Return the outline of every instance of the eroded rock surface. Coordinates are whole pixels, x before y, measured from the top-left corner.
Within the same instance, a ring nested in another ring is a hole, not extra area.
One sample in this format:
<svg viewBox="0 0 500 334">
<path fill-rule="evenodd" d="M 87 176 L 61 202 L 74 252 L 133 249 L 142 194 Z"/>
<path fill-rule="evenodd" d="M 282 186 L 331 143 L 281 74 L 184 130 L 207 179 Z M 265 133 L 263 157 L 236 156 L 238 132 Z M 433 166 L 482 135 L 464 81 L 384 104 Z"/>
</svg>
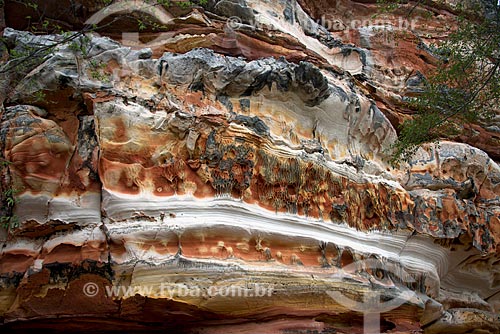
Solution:
<svg viewBox="0 0 500 334">
<path fill-rule="evenodd" d="M 155 330 L 194 333 L 291 333 L 298 330 L 322 333 L 357 333 L 363 331 L 363 315 L 330 294 L 337 291 L 359 302 L 370 292 L 379 294 L 384 301 L 403 295 L 405 300 L 382 313 L 381 332 L 397 333 L 497 333 L 500 329 L 500 168 L 494 159 L 496 146 L 487 152 L 467 144 L 448 142 L 423 147 L 410 164 L 395 169 L 386 163 L 397 135 L 394 127 L 402 118 L 397 100 L 418 86 L 418 71 L 433 64 L 412 60 L 413 55 L 433 56 L 410 41 L 399 52 L 408 55 L 391 63 L 367 26 L 356 31 L 369 46 L 314 21 L 324 13 L 307 1 L 209 1 L 207 7 L 179 13 L 174 22 L 177 29 L 153 49 L 132 47 L 97 35 L 59 44 L 56 49 L 22 71 L 2 77 L 1 155 L 9 162 L 1 186 L 18 190 L 14 213 L 21 226 L 4 233 L 0 261 L 0 314 L 5 330 L 48 328 L 54 330 L 148 331 Z M 49 44 L 63 36 L 29 34 L 6 27 L 2 33 L 11 50 Z M 360 15 L 369 15 L 375 5 L 337 1 L 341 9 L 347 6 Z M 435 8 L 437 14 L 452 18 L 451 6 Z M 228 26 L 223 17 L 240 16 L 241 22 Z M 17 60 L 5 58 L 4 69 Z M 100 8 L 97 4 L 86 16 L 96 13 Z M 109 35 L 117 38 L 116 31 L 110 28 Z M 84 9 L 91 3 L 79 2 Z M 396 78 L 408 77 L 403 84 Z"/>
</svg>

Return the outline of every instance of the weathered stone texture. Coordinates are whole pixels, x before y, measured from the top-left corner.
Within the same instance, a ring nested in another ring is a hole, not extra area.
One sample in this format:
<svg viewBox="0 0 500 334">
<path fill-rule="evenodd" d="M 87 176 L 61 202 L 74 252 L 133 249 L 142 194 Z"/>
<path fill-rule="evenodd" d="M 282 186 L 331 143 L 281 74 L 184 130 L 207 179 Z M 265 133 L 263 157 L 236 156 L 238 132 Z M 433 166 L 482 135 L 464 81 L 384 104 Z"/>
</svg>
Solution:
<svg viewBox="0 0 500 334">
<path fill-rule="evenodd" d="M 166 38 L 153 48 L 129 47 L 119 34 L 122 20 L 106 32 L 119 41 L 96 35 L 57 46 L 55 50 L 18 72 L 1 77 L 3 106 L 0 125 L 1 157 L 12 163 L 4 171 L 2 186 L 18 190 L 14 213 L 21 226 L 1 233 L 3 241 L 0 259 L 0 319 L 5 330 L 48 328 L 54 330 L 172 330 L 193 333 L 289 333 L 296 328 L 324 333 L 356 333 L 362 330 L 362 316 L 327 294 L 335 290 L 361 301 L 365 292 L 376 291 L 386 300 L 405 293 L 406 303 L 382 314 L 381 331 L 399 333 L 497 333 L 500 329 L 500 171 L 494 133 L 485 141 L 469 141 L 476 146 L 448 141 L 422 147 L 411 163 L 394 169 L 387 163 L 391 145 L 397 137 L 395 127 L 408 117 L 401 108 L 401 97 L 417 94 L 423 74 L 433 66 L 433 55 L 418 46 L 414 36 L 403 37 L 400 47 L 387 43 L 368 27 L 345 31 L 354 18 L 368 18 L 374 11 L 374 2 L 328 1 L 220 1 L 192 11 L 179 9 Z M 11 49 L 46 44 L 63 37 L 51 35 L 36 36 L 7 27 L 2 34 Z M 209 289 L 236 288 L 256 293 L 255 286 L 271 288 L 273 292 L 257 297 L 208 295 Z M 453 22 L 453 7 L 425 5 L 443 22 Z M 77 1 L 77 8 L 88 18 L 102 8 L 95 2 Z M 338 20 L 336 29 L 314 21 L 324 15 Z M 7 25 L 23 28 L 21 18 L 5 16 Z M 222 18 L 239 15 L 241 23 L 229 27 Z M 425 21 L 415 29 L 440 35 Z M 78 28 L 83 21 L 69 15 L 66 24 Z M 95 284 L 96 296 L 85 295 L 89 283 Z M 5 9 L 9 14 L 19 5 L 7 0 Z M 17 60 L 5 58 L 3 69 Z M 110 287 L 119 289 L 117 295 L 109 296 Z M 118 287 L 132 287 L 128 294 Z M 391 14 L 392 23 L 401 17 Z"/>
</svg>

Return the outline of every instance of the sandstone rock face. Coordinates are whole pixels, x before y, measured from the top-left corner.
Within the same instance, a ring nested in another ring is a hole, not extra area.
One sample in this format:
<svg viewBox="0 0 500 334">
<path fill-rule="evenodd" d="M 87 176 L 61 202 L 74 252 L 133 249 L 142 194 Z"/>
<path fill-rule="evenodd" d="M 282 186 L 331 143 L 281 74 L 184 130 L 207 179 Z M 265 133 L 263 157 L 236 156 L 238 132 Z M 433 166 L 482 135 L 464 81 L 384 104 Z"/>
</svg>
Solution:
<svg viewBox="0 0 500 334">
<path fill-rule="evenodd" d="M 418 92 L 420 76 L 432 65 L 433 55 L 406 36 L 402 46 L 384 47 L 371 26 L 346 30 L 354 17 L 369 17 L 375 8 L 372 2 L 328 1 L 221 1 L 209 1 L 204 9 L 180 10 L 160 44 L 120 38 L 118 25 L 106 30 L 111 39 L 94 34 L 67 41 L 60 35 L 36 35 L 6 27 L 2 33 L 9 49 L 21 51 L 58 42 L 56 47 L 17 71 L 7 70 L 2 78 L 1 157 L 9 162 L 2 175 L 2 214 L 8 213 L 4 190 L 15 189 L 17 201 L 13 213 L 19 222 L 17 229 L 1 230 L 0 285 L 0 317 L 2 330 L 22 331 L 43 328 L 55 331 L 157 331 L 183 333 L 363 333 L 363 313 L 380 313 L 380 333 L 498 333 L 500 329 L 500 169 L 496 160 L 499 146 L 485 141 L 475 146 L 449 141 L 421 148 L 410 164 L 393 168 L 387 162 L 396 134 L 395 127 L 406 117 L 399 101 Z M 76 2 L 88 19 L 103 6 L 87 1 Z M 453 20 L 453 7 L 428 7 L 446 22 Z M 13 68 L 18 60 L 4 56 L 3 70 Z M 323 15 L 339 20 L 329 27 L 317 19 Z M 366 298 L 375 294 L 381 304 L 375 310 Z M 68 26 L 79 28 L 82 22 L 68 16 Z M 7 12 L 5 24 L 17 27 Z M 15 2 L 6 1 L 6 10 L 14 10 Z M 225 22 L 226 17 L 239 17 L 239 22 Z M 146 32 L 150 38 L 158 38 L 158 33 Z M 415 28 L 422 33 L 424 22 Z"/>
</svg>

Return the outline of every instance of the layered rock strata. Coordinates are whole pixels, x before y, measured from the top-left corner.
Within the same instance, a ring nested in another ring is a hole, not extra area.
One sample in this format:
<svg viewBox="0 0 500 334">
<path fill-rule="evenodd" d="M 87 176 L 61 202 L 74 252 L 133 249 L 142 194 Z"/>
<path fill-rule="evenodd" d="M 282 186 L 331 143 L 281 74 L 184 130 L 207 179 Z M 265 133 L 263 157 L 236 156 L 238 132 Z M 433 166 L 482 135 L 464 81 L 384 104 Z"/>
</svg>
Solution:
<svg viewBox="0 0 500 334">
<path fill-rule="evenodd" d="M 9 163 L 4 180 L 18 192 L 14 213 L 21 226 L 4 232 L 0 266 L 0 314 L 5 330 L 21 331 L 36 328 L 113 331 L 118 328 L 133 331 L 167 330 L 190 333 L 292 333 L 311 330 L 320 333 L 357 333 L 363 331 L 363 313 L 334 293 L 340 293 L 361 304 L 371 292 L 386 302 L 394 299 L 399 303 L 381 313 L 380 331 L 395 333 L 497 333 L 500 329 L 500 220 L 500 167 L 484 150 L 451 141 L 423 147 L 408 165 L 392 168 L 387 162 L 396 134 L 389 109 L 394 108 L 398 87 L 380 75 L 384 65 L 364 46 L 349 44 L 314 21 L 311 5 L 293 2 L 217 1 L 175 20 L 181 29 L 152 49 L 131 47 L 98 35 L 63 42 L 64 36 L 38 35 L 7 28 L 2 33 L 11 51 L 62 41 L 55 49 L 23 72 L 8 72 L 2 80 L 4 102 L 1 121 L 2 155 Z M 237 15 L 242 22 L 226 25 L 222 18 Z M 7 59 L 3 68 L 14 65 L 17 59 Z M 356 4 L 368 10 L 371 5 Z"/>
</svg>

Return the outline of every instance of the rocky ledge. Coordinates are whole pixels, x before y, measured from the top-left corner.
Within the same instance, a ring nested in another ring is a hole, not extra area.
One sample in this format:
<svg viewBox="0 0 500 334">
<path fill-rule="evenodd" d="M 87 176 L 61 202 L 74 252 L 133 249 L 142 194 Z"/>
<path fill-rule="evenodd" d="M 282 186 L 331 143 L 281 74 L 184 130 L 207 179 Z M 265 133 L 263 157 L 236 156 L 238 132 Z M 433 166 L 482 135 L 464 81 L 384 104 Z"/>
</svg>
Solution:
<svg viewBox="0 0 500 334">
<path fill-rule="evenodd" d="M 415 70 L 430 67 L 432 63 L 409 62 L 415 53 L 432 56 L 405 38 L 402 48 L 393 45 L 394 60 L 390 65 L 370 26 L 356 30 L 364 44 L 357 44 L 354 37 L 315 23 L 318 7 L 307 1 L 222 1 L 178 15 L 174 32 L 154 48 L 142 48 L 93 34 L 65 42 L 63 35 L 36 35 L 6 27 L 2 33 L 8 49 L 20 52 L 57 43 L 57 47 L 19 71 L 5 71 L 1 81 L 3 103 L 0 129 L 2 158 L 10 162 L 3 172 L 2 190 L 15 188 L 17 200 L 13 213 L 21 226 L 1 233 L 0 282 L 0 329 L 20 332 L 43 328 L 53 331 L 154 331 L 187 333 L 362 333 L 365 315 L 381 313 L 378 326 L 383 333 L 496 333 L 500 332 L 500 169 L 495 159 L 499 148 L 487 140 L 477 147 L 448 140 L 421 148 L 410 163 L 393 168 L 387 163 L 398 123 L 406 117 L 398 102 L 415 88 Z M 374 3 L 337 1 L 336 11 L 348 5 L 362 17 L 373 11 Z M 452 6 L 433 9 L 446 21 L 453 17 Z M 241 17 L 241 22 L 228 25 L 223 17 Z M 3 70 L 19 61 L 5 56 Z M 92 14 L 100 9 L 81 2 Z M 16 3 L 7 1 L 6 10 Z"/>
</svg>

